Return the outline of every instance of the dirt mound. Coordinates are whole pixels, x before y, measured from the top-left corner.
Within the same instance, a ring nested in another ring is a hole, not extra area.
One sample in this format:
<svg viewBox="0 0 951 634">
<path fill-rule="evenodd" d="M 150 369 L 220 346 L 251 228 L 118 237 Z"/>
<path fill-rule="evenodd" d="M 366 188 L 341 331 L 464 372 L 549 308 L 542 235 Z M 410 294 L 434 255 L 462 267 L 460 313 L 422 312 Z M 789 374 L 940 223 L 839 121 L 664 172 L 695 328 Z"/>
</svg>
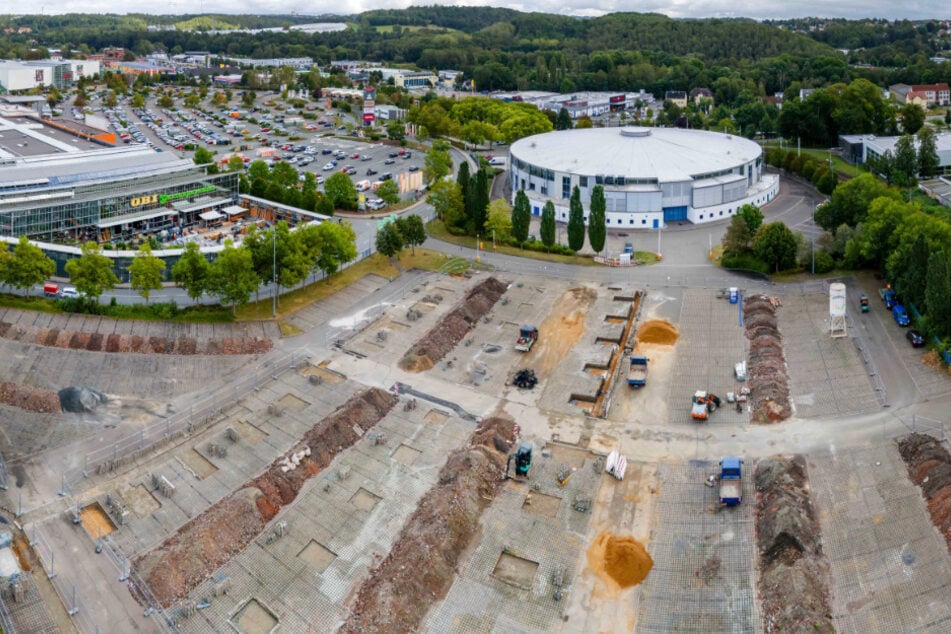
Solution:
<svg viewBox="0 0 951 634">
<path fill-rule="evenodd" d="M 810 496 L 805 460 L 801 455 L 788 459 L 778 458 L 761 461 L 756 467 L 754 476 L 757 493 L 756 524 L 760 572 L 758 587 L 766 631 L 798 632 L 809 631 L 834 632 L 830 613 L 829 590 L 830 568 L 821 548 L 820 528 Z"/>
<path fill-rule="evenodd" d="M 293 501 L 306 480 L 328 466 L 336 455 L 352 445 L 389 412 L 398 400 L 397 396 L 373 387 L 355 395 L 307 432 L 292 452 L 274 461 L 265 473 L 246 484 L 239 490 L 215 504 L 183 526 L 177 533 L 135 561 L 134 565 L 163 606 L 183 597 L 248 545 L 283 506 Z"/>
<path fill-rule="evenodd" d="M 625 589 L 639 584 L 646 578 L 653 566 L 653 561 L 642 544 L 631 536 L 618 537 L 609 532 L 602 532 L 593 542 L 587 552 L 588 567 L 610 585 L 618 589 Z"/>
<path fill-rule="evenodd" d="M 201 354 L 260 354 L 271 350 L 273 343 L 269 338 L 247 337 L 230 337 L 201 340 L 189 337 L 170 337 L 109 334 L 91 333 L 33 326 L 0 321 L 0 337 L 12 340 L 35 344 L 46 347 L 119 353 L 166 354 L 182 355 Z"/>
<path fill-rule="evenodd" d="M 679 333 L 676 327 L 666 320 L 650 320 L 638 325 L 635 336 L 638 343 L 663 345 L 668 346 L 674 345 L 679 337 Z"/>
<path fill-rule="evenodd" d="M 509 448 L 514 438 L 513 421 L 501 418 L 491 418 L 484 421 L 473 433 L 467 446 L 453 452 L 440 471 L 438 482 L 423 498 L 402 529 L 389 554 L 369 575 L 358 591 L 348 619 L 339 632 L 353 634 L 417 631 L 430 606 L 445 596 L 451 586 L 460 559 L 478 530 L 479 518 L 504 483 L 502 476 L 507 453 L 496 448 L 499 444 Z"/>
<path fill-rule="evenodd" d="M 951 550 L 951 456 L 945 448 L 937 439 L 925 434 L 913 434 L 898 440 L 899 451 L 906 464 L 911 480 L 921 487 L 933 523 L 945 539 Z"/>
<path fill-rule="evenodd" d="M 469 290 L 465 297 L 410 349 L 400 361 L 400 367 L 411 372 L 418 372 L 430 369 L 455 347 L 478 322 L 481 318 L 488 314 L 502 295 L 507 289 L 507 285 L 493 277 L 489 277 Z"/>
<path fill-rule="evenodd" d="M 43 389 L 21 383 L 5 381 L 0 383 L 0 402 L 28 411 L 42 413 L 55 413 L 61 411 L 60 397 L 55 391 Z"/>
<path fill-rule="evenodd" d="M 771 423 L 785 420 L 791 416 L 792 411 L 789 393 L 787 369 L 783 351 L 782 337 L 779 330 L 776 312 L 779 302 L 773 298 L 763 295 L 752 295 L 745 300 L 743 310 L 746 337 L 751 341 L 747 371 L 752 403 L 752 421 L 759 423 Z"/>
</svg>

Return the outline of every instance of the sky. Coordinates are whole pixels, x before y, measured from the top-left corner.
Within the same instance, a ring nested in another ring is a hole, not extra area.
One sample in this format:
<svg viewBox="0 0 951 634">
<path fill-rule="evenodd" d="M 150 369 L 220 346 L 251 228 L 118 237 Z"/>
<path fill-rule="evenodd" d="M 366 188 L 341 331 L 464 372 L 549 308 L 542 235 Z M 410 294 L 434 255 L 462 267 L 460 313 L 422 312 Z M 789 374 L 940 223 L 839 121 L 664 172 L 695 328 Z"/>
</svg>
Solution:
<svg viewBox="0 0 951 634">
<path fill-rule="evenodd" d="M 124 0 L 119 8 L 114 0 L 40 0 L 40 11 L 46 13 L 139 13 L 190 14 L 213 13 L 246 14 L 290 14 L 313 15 L 346 13 L 350 15 L 373 9 L 384 8 L 394 9 L 417 5 L 503 6 L 517 10 L 585 16 L 594 16 L 620 11 L 657 12 L 676 18 L 741 17 L 760 19 L 816 16 L 823 17 L 909 19 L 944 18 L 951 19 L 951 7 L 940 0 L 630 0 L 544 0 L 504 2 L 500 0 L 359 0 L 250 0 L 166 0 L 159 5 L 152 0 Z"/>
</svg>

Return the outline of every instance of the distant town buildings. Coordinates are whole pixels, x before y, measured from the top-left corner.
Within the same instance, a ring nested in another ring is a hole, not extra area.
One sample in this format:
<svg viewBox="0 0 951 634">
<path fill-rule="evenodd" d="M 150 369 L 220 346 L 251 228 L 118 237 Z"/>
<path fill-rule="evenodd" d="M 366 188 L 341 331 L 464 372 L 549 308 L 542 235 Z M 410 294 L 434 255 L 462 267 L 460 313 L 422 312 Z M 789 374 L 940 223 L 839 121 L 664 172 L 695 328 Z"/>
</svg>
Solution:
<svg viewBox="0 0 951 634">
<path fill-rule="evenodd" d="M 938 83 L 934 84 L 924 84 L 918 85 L 896 84 L 889 86 L 889 93 L 892 99 L 900 103 L 914 103 L 924 107 L 943 106 L 951 104 L 951 91 L 948 83 Z"/>
</svg>

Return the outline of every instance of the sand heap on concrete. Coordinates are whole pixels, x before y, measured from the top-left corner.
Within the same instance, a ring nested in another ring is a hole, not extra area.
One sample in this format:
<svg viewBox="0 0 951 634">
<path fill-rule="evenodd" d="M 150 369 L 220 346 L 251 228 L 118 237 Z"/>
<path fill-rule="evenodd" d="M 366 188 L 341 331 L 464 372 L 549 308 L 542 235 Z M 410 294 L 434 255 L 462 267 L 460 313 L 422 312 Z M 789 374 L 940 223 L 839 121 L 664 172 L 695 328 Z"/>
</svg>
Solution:
<svg viewBox="0 0 951 634">
<path fill-rule="evenodd" d="M 653 566 L 653 560 L 639 541 L 629 536 L 616 536 L 609 532 L 602 532 L 594 541 L 587 551 L 588 567 L 603 580 L 615 589 L 625 589 L 639 584 L 646 578 Z"/>
<path fill-rule="evenodd" d="M 759 423 L 771 423 L 781 421 L 790 417 L 792 413 L 789 392 L 787 370 L 783 350 L 782 336 L 779 331 L 776 311 L 780 303 L 774 298 L 763 295 L 752 295 L 745 300 L 743 311 L 746 336 L 751 341 L 747 371 L 752 403 L 752 421 Z"/>
<path fill-rule="evenodd" d="M 275 460 L 265 473 L 246 484 L 239 490 L 215 504 L 183 526 L 178 532 L 133 563 L 163 607 L 183 597 L 248 545 L 283 506 L 292 502 L 306 481 L 328 466 L 336 455 L 353 444 L 368 430 L 378 423 L 398 401 L 398 397 L 377 388 L 371 388 L 355 395 L 308 431 L 289 455 L 296 457 L 294 469 L 288 468 L 287 455 Z"/>
<path fill-rule="evenodd" d="M 503 474 L 508 451 L 514 439 L 514 421 L 498 417 L 485 420 L 473 433 L 467 446 L 452 452 L 439 474 L 438 482 L 423 498 L 404 526 L 387 557 L 370 573 L 358 592 L 348 619 L 339 633 L 362 634 L 417 631 L 429 608 L 447 594 L 462 556 L 478 532 L 479 518 L 504 484 Z"/>
<path fill-rule="evenodd" d="M 674 345 L 679 337 L 679 333 L 676 327 L 666 320 L 649 320 L 639 325 L 636 330 L 636 341 L 640 344 L 653 344 L 657 345 L 670 346 Z"/>
<path fill-rule="evenodd" d="M 766 459 L 757 465 L 754 478 L 757 492 L 756 525 L 760 572 L 758 586 L 766 632 L 834 632 L 830 613 L 829 588 L 829 566 L 821 547 L 820 527 L 810 498 L 805 460 L 801 455 L 790 458 Z"/>
<path fill-rule="evenodd" d="M 420 372 L 430 369 L 456 346 L 481 319 L 491 311 L 495 304 L 509 286 L 493 277 L 489 277 L 472 288 L 465 296 L 450 312 L 443 316 L 435 326 L 418 340 L 416 344 L 404 355 L 399 364 L 405 371 Z"/>
<path fill-rule="evenodd" d="M 914 434 L 901 438 L 898 442 L 899 451 L 906 464 L 911 480 L 919 486 L 926 501 L 933 523 L 945 539 L 951 550 L 951 456 L 938 440 L 927 434 Z"/>
<path fill-rule="evenodd" d="M 28 411 L 42 413 L 53 413 L 61 411 L 61 404 L 59 395 L 54 391 L 35 387 L 30 385 L 8 381 L 0 382 L 0 402 Z"/>
</svg>

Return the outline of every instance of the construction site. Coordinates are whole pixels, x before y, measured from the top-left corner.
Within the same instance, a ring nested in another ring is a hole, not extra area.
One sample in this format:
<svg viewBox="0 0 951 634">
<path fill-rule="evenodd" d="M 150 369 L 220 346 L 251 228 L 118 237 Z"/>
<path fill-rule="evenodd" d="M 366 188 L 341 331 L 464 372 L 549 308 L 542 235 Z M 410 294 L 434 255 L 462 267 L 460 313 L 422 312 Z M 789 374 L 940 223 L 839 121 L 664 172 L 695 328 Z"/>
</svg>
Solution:
<svg viewBox="0 0 951 634">
<path fill-rule="evenodd" d="M 823 286 L 782 290 L 756 283 L 740 289 L 668 287 L 470 269 L 464 276 L 415 271 L 394 282 L 371 275 L 289 318 L 302 333 L 284 338 L 275 323 L 188 326 L 76 320 L 18 310 L 0 315 L 0 347 L 9 361 L 0 372 L 0 497 L 5 525 L 0 532 L 0 627 L 5 632 L 441 632 L 669 632 L 947 632 L 951 626 L 951 464 L 943 422 L 896 413 L 879 420 L 884 400 L 859 327 L 843 337 L 829 337 L 827 290 Z M 948 376 L 928 384 L 936 396 L 949 389 Z"/>
</svg>

